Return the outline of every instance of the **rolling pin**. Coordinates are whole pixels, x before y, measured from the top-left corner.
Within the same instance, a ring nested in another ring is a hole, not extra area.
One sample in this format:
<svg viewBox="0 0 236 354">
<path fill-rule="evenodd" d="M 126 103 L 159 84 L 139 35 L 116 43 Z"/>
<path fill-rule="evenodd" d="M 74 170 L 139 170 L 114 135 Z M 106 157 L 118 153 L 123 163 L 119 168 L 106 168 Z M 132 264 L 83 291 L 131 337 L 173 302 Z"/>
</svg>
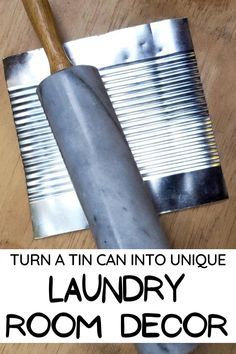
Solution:
<svg viewBox="0 0 236 354">
<path fill-rule="evenodd" d="M 140 175 L 137 167 L 98 71 L 95 67 L 83 65 L 72 66 L 61 45 L 54 22 L 51 9 L 47 0 L 22 0 L 27 13 L 48 57 L 51 71 L 51 76 L 42 81 L 38 87 L 37 92 L 59 148 L 77 194 L 87 218 L 98 248 L 168 248 L 168 243 L 159 223 L 156 210 Z M 150 354 L 169 353 L 183 354 L 187 353 L 185 345 L 170 345 L 171 351 L 164 350 L 164 345 L 137 344 L 140 353 Z"/>
</svg>

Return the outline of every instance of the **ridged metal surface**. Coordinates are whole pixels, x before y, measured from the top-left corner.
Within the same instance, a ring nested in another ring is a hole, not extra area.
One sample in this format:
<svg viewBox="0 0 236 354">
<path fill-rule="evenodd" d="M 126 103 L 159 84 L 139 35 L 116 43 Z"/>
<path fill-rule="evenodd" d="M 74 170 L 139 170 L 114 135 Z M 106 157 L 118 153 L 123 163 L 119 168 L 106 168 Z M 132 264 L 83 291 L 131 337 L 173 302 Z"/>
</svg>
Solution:
<svg viewBox="0 0 236 354">
<path fill-rule="evenodd" d="M 220 165 L 219 157 L 215 142 L 211 123 L 198 71 L 197 64 L 194 52 L 177 54 L 161 58 L 155 58 L 148 60 L 101 70 L 103 80 L 135 159 L 144 180 L 148 180 L 154 177 L 160 177 L 187 172 Z"/>
<path fill-rule="evenodd" d="M 32 201 L 45 197 L 73 191 L 73 187 L 69 176 L 49 125 L 38 98 L 36 91 L 37 86 L 18 89 L 9 89 L 9 93 L 21 152 L 26 174 L 26 178 L 29 200 Z"/>
<path fill-rule="evenodd" d="M 199 75 L 195 55 L 193 51 L 187 53 L 177 54 L 162 58 L 158 58 L 107 68 L 99 70 L 133 154 L 144 180 L 186 172 L 220 165 L 220 163 L 212 128 Z M 71 181 L 36 93 L 36 86 L 9 91 L 11 102 L 26 174 L 29 197 L 32 201 L 49 195 L 67 192 L 71 192 L 73 188 Z"/>
</svg>

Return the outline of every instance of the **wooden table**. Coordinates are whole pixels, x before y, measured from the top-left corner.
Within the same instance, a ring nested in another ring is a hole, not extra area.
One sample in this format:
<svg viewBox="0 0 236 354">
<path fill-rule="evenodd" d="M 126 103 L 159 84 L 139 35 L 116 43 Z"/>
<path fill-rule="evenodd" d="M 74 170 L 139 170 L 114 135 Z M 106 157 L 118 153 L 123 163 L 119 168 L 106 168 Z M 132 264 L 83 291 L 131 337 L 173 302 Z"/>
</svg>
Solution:
<svg viewBox="0 0 236 354">
<path fill-rule="evenodd" d="M 224 173 L 230 196 L 230 200 L 162 216 L 161 220 L 173 246 L 177 248 L 236 248 L 236 138 L 236 0 L 94 0 L 55 0 L 51 2 L 64 41 L 105 32 L 115 29 L 144 23 L 164 18 L 189 17 L 193 39 L 203 83 L 211 115 Z M 3 69 L 1 66 L 0 89 L 0 190 L 0 248 L 94 248 L 94 242 L 89 231 L 78 232 L 37 241 L 33 241 L 30 216 L 23 170 L 8 97 L 3 74 Z M 26 16 L 20 0 L 0 0 L 0 56 L 2 57 L 37 48 L 40 44 Z M 135 354 L 134 345 L 60 345 L 56 344 L 44 345 L 13 344 L 15 345 L 0 345 L 0 353 L 20 353 L 81 354 L 95 353 L 100 354 L 120 353 Z M 201 345 L 194 354 L 236 354 L 236 345 L 216 345 Z"/>
</svg>

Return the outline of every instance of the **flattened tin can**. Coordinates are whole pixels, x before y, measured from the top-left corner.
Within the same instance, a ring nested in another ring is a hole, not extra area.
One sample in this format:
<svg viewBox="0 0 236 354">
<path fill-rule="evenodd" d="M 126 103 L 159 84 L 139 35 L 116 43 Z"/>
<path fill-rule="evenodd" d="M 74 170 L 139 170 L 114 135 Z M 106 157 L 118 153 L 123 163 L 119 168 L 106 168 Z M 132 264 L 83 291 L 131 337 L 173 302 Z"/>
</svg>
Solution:
<svg viewBox="0 0 236 354">
<path fill-rule="evenodd" d="M 96 66 L 99 70 L 112 103 L 145 184 L 150 191 L 158 212 L 162 213 L 174 211 L 228 198 L 215 140 L 200 78 L 187 19 L 164 20 L 119 30 L 102 35 L 80 39 L 66 43 L 65 48 L 74 65 L 83 64 Z M 72 184 L 51 130 L 36 93 L 37 85 L 50 74 L 46 56 L 42 48 L 10 57 L 4 59 L 4 69 L 22 158 L 24 166 L 35 239 L 87 228 L 88 224 Z"/>
</svg>

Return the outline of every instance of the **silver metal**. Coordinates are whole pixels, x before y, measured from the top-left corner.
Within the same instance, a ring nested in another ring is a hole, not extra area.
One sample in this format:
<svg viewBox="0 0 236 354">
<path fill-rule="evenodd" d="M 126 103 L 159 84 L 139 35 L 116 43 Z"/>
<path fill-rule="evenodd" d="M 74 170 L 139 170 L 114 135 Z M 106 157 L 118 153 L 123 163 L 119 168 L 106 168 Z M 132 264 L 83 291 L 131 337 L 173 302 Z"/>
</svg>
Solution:
<svg viewBox="0 0 236 354">
<path fill-rule="evenodd" d="M 98 68 L 143 179 L 151 192 L 159 212 L 167 212 L 227 198 L 227 194 L 220 165 L 219 157 L 203 92 L 187 21 L 186 19 L 173 19 L 119 30 L 102 35 L 76 40 L 65 44 L 66 51 L 74 64 L 84 64 L 93 65 Z M 39 49 L 4 59 L 4 69 L 25 171 L 35 237 L 42 237 L 87 228 L 88 224 L 74 190 L 53 135 L 36 94 L 36 86 L 50 74 L 47 60 L 43 50 Z"/>
<path fill-rule="evenodd" d="M 163 57 L 101 70 L 102 77 L 126 137 L 142 176 L 144 180 L 192 171 L 215 166 L 219 166 L 220 162 L 214 138 L 210 119 L 208 115 L 207 108 L 199 76 L 194 51 L 176 54 L 163 58 Z"/>
</svg>

